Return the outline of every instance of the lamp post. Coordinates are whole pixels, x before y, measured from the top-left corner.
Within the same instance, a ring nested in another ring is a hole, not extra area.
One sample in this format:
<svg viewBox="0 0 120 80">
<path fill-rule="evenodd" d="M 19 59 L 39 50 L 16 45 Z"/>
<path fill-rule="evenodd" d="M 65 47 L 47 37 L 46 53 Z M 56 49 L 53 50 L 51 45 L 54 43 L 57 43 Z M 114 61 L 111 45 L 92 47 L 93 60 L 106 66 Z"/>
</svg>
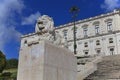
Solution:
<svg viewBox="0 0 120 80">
<path fill-rule="evenodd" d="M 70 8 L 70 12 L 74 15 L 72 16 L 74 24 L 73 32 L 74 36 L 73 34 L 74 40 L 74 54 L 76 54 L 76 47 L 77 49 L 76 40 L 76 33 L 75 29 L 76 31 L 75 23 L 79 10 L 79 8 L 75 6 L 74 6 Z"/>
</svg>

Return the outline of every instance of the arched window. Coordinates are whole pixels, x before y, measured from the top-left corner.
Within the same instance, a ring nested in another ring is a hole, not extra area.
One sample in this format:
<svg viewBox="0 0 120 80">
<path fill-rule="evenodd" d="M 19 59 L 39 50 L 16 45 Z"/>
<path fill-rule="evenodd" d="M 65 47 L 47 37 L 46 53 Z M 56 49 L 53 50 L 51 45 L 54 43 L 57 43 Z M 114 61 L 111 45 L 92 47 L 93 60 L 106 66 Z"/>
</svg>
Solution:
<svg viewBox="0 0 120 80">
<path fill-rule="evenodd" d="M 96 43 L 96 45 L 100 45 L 100 40 L 97 40 Z"/>
</svg>

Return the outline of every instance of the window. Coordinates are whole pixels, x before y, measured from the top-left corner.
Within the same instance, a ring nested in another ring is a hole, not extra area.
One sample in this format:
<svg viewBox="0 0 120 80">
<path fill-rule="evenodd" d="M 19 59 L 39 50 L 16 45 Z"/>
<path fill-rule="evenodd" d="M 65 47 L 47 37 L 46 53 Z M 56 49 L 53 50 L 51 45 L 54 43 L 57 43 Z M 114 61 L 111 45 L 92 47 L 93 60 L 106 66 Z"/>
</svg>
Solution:
<svg viewBox="0 0 120 80">
<path fill-rule="evenodd" d="M 110 48 L 110 55 L 113 55 L 114 53 L 114 48 Z"/>
<path fill-rule="evenodd" d="M 95 25 L 95 33 L 98 34 L 99 34 L 100 30 L 99 25 Z"/>
<path fill-rule="evenodd" d="M 100 45 L 100 41 L 98 39 L 96 42 L 96 45 Z"/>
<path fill-rule="evenodd" d="M 113 43 L 113 38 L 109 38 L 109 43 Z"/>
<path fill-rule="evenodd" d="M 113 19 L 111 18 L 109 18 L 105 20 L 107 27 L 108 32 L 111 32 L 112 30 L 112 25 Z"/>
<path fill-rule="evenodd" d="M 96 51 L 97 54 L 100 54 L 101 52 L 100 48 L 99 50 L 98 48 Z"/>
<path fill-rule="evenodd" d="M 86 55 L 89 53 L 86 51 L 85 54 Z"/>
<path fill-rule="evenodd" d="M 88 47 L 88 42 L 85 42 L 84 45 L 84 47 Z"/>
<path fill-rule="evenodd" d="M 65 39 L 67 39 L 67 30 L 64 30 L 63 33 Z"/>
<path fill-rule="evenodd" d="M 84 37 L 87 37 L 87 33 L 88 29 L 87 28 L 83 28 L 83 31 Z"/>
<path fill-rule="evenodd" d="M 84 53 L 85 56 L 89 56 L 89 51 L 87 50 L 85 50 Z"/>
<path fill-rule="evenodd" d="M 110 31 L 112 30 L 112 22 L 107 22 L 107 30 Z"/>
</svg>

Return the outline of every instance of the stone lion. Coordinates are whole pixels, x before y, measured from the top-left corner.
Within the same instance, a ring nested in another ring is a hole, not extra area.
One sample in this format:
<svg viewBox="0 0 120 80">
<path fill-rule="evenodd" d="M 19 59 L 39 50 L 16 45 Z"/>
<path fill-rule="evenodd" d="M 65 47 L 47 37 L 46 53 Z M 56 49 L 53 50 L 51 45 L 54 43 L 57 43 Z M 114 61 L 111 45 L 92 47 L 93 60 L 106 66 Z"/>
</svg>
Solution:
<svg viewBox="0 0 120 80">
<path fill-rule="evenodd" d="M 41 36 L 39 40 L 45 40 L 49 41 L 58 46 L 65 47 L 67 46 L 67 43 L 63 36 L 58 32 L 56 30 L 56 33 L 54 33 L 54 22 L 52 18 L 46 15 L 41 16 L 40 18 L 38 18 L 35 29 L 36 33 L 41 33 L 41 35 L 39 36 Z"/>
<path fill-rule="evenodd" d="M 44 15 L 39 18 L 38 19 L 36 24 L 35 31 L 36 33 L 40 32 L 44 32 L 42 33 L 46 32 L 50 32 L 54 30 L 54 23 L 52 18 L 46 15 Z"/>
</svg>

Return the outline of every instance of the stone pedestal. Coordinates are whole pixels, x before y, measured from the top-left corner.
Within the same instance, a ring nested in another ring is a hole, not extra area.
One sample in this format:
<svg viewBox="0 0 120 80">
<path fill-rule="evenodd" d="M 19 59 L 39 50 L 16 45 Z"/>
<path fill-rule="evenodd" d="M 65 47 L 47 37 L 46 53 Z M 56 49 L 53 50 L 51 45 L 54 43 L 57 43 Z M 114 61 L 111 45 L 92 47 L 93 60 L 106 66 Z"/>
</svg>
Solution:
<svg viewBox="0 0 120 80">
<path fill-rule="evenodd" d="M 18 73 L 17 80 L 76 80 L 77 72 L 77 61 L 73 54 L 66 49 L 58 47 L 50 43 L 43 41 L 38 42 L 37 44 L 33 44 L 29 46 L 25 46 L 21 48 L 19 56 L 19 60 Z"/>
</svg>

